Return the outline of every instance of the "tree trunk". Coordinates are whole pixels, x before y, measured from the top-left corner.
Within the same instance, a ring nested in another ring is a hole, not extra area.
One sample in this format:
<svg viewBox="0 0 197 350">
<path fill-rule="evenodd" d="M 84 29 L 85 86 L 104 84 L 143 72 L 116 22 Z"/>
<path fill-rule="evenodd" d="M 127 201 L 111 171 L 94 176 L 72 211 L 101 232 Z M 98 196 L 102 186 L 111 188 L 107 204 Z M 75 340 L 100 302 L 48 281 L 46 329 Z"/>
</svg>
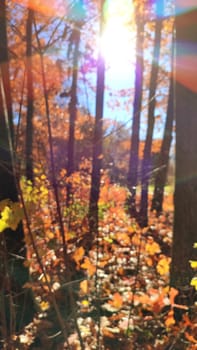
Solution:
<svg viewBox="0 0 197 350">
<path fill-rule="evenodd" d="M 77 91 L 78 69 L 79 52 L 80 34 L 80 28 L 74 28 L 73 30 L 72 37 L 75 47 L 74 46 L 73 61 L 73 65 L 72 84 L 70 94 L 69 112 L 70 116 L 69 121 L 69 129 L 68 150 L 67 173 L 68 178 L 74 171 L 75 163 L 74 165 L 75 155 L 75 125 L 77 114 Z M 70 203 L 72 194 L 72 186 L 70 180 L 67 185 L 67 207 Z"/>
<path fill-rule="evenodd" d="M 89 214 L 89 237 L 87 247 L 91 247 L 93 238 L 98 235 L 98 225 L 99 221 L 98 214 L 98 205 L 100 190 L 101 171 L 102 161 L 102 142 L 103 132 L 102 128 L 103 124 L 103 114 L 104 96 L 105 74 L 105 61 L 100 50 L 97 62 L 97 74 L 96 97 L 96 113 L 94 130 L 93 145 L 93 158 L 92 162 L 91 185 L 90 193 Z M 102 32 L 103 20 L 103 0 L 102 2 L 101 11 L 101 15 L 100 36 Z"/>
<path fill-rule="evenodd" d="M 159 67 L 160 50 L 161 40 L 162 23 L 163 9 L 164 5 L 163 0 L 161 0 L 156 2 L 156 22 L 154 44 L 154 49 L 152 65 L 150 81 L 149 101 L 148 114 L 148 122 L 147 131 L 144 149 L 142 165 L 142 175 L 141 186 L 142 184 L 141 195 L 140 209 L 139 222 L 142 227 L 147 226 L 148 222 L 148 189 L 150 174 L 152 169 L 151 160 L 151 151 L 153 135 L 154 125 L 155 118 L 154 117 L 156 102 L 155 94 L 156 94 L 157 83 Z"/>
<path fill-rule="evenodd" d="M 7 113 L 7 117 L 12 140 L 13 142 L 14 136 L 13 125 L 12 104 L 11 91 L 10 84 L 10 80 L 8 79 L 9 75 L 8 51 L 7 44 L 6 20 L 6 4 L 5 0 L 2 0 L 0 3 L 0 53 L 1 75 L 2 82 L 4 91 L 4 98 L 5 106 Z"/>
<path fill-rule="evenodd" d="M 26 26 L 26 61 L 27 83 L 27 105 L 26 128 L 26 175 L 27 179 L 33 181 L 33 160 L 32 156 L 33 144 L 33 121 L 34 103 L 33 84 L 32 61 L 32 29 L 34 12 L 30 9 L 28 9 L 28 14 Z"/>
<path fill-rule="evenodd" d="M 136 217 L 137 212 L 136 211 L 136 189 L 138 181 L 138 176 L 139 154 L 139 143 L 140 121 L 141 107 L 142 103 L 143 85 L 143 79 L 144 61 L 143 52 L 144 30 L 144 20 L 141 15 L 136 13 L 137 36 L 136 37 L 136 58 L 135 81 L 135 92 L 133 110 L 133 116 L 131 138 L 131 143 L 130 154 L 128 175 L 127 178 L 128 188 L 130 192 L 130 196 L 127 202 L 130 215 Z"/>
<path fill-rule="evenodd" d="M 154 191 L 151 210 L 156 210 L 156 211 L 158 215 L 162 212 L 163 206 L 164 192 L 164 188 L 166 183 L 168 167 L 169 159 L 169 154 L 171 145 L 174 115 L 174 91 L 173 82 L 171 78 L 170 85 L 168 103 L 166 120 L 163 139 L 161 149 L 157 166 L 158 170 L 157 174 L 156 174 Z"/>
<path fill-rule="evenodd" d="M 21 223 L 14 232 L 10 229 L 6 229 L 0 235 L 0 255 L 1 301 L 5 308 L 0 310 L 0 335 L 6 343 L 5 337 L 9 337 L 10 333 L 21 330 L 25 324 L 32 320 L 34 310 L 31 296 L 26 299 L 27 295 L 29 295 L 29 291 L 27 292 L 23 289 L 23 285 L 28 281 L 28 270 L 24 267 L 23 263 L 25 256 L 25 252 L 24 237 Z M 4 0 L 0 4 L 0 81 L 0 200 L 9 199 L 14 202 L 18 201 L 18 196 L 16 182 L 13 165 L 13 155 L 12 151 L 13 141 L 12 114 L 11 92 L 10 87 L 8 53 L 6 23 L 6 6 Z"/>
<path fill-rule="evenodd" d="M 175 205 L 174 228 L 172 252 L 172 258 L 170 282 L 172 286 L 181 288 L 189 284 L 192 276 L 192 272 L 189 261 L 194 258 L 193 244 L 197 241 L 197 147 L 197 124 L 196 120 L 197 112 L 197 74 L 196 70 L 197 60 L 197 28 L 196 24 L 197 10 L 194 10 L 187 13 L 183 13 L 177 16 L 176 21 L 176 72 L 175 76 L 176 106 L 176 170 L 174 203 Z M 179 4 L 177 0 L 177 11 L 183 10 Z M 184 10 L 190 10 L 188 6 L 184 6 Z"/>
</svg>

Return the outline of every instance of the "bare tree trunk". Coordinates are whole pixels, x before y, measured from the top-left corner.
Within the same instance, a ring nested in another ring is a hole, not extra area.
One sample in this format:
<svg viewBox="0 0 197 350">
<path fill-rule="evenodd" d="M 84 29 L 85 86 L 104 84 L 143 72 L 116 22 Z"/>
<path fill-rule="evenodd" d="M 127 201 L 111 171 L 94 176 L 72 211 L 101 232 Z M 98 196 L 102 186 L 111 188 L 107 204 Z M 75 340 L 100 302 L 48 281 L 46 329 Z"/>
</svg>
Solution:
<svg viewBox="0 0 197 350">
<path fill-rule="evenodd" d="M 27 83 L 27 104 L 26 127 L 26 176 L 29 180 L 33 181 L 33 157 L 32 153 L 33 149 L 33 123 L 34 103 L 33 84 L 32 61 L 32 34 L 33 18 L 34 14 L 33 10 L 29 9 L 28 10 L 28 14 L 26 28 L 26 61 Z"/>
<path fill-rule="evenodd" d="M 77 114 L 77 91 L 78 69 L 79 52 L 80 36 L 80 27 L 73 29 L 72 38 L 72 40 L 75 46 L 74 48 L 73 59 L 73 65 L 72 84 L 70 94 L 69 112 L 70 116 L 69 121 L 69 129 L 68 150 L 67 174 L 68 178 L 74 171 L 75 165 L 75 156 L 74 158 L 75 152 L 75 125 Z M 72 194 L 72 186 L 70 182 L 67 185 L 67 207 L 70 203 Z"/>
<path fill-rule="evenodd" d="M 12 142 L 14 138 L 13 123 L 12 102 L 11 94 L 10 81 L 10 79 L 8 79 L 9 75 L 8 51 L 7 42 L 6 21 L 6 4 L 5 0 L 0 1 L 0 34 L 1 32 L 0 41 L 0 53 L 1 75 L 4 92 L 5 98 L 5 108 L 6 108 L 9 127 L 11 134 Z"/>
<path fill-rule="evenodd" d="M 104 96 L 105 74 L 105 61 L 100 50 L 97 62 L 97 74 L 96 97 L 96 113 L 94 130 L 93 145 L 93 158 L 92 163 L 91 186 L 90 192 L 89 213 L 89 242 L 87 243 L 87 247 L 91 247 L 92 241 L 94 237 L 98 235 L 98 224 L 99 220 L 98 215 L 98 205 L 100 190 L 101 171 L 102 161 L 102 142 L 103 132 L 102 128 L 103 124 L 103 114 Z M 101 16 L 100 33 L 102 33 L 103 17 L 103 5 L 104 1 L 102 1 L 101 12 Z"/>
<path fill-rule="evenodd" d="M 174 115 L 174 93 L 173 82 L 171 78 L 170 85 L 168 103 L 166 120 L 163 139 L 161 149 L 157 166 L 158 170 L 157 174 L 156 174 L 154 191 L 151 210 L 156 210 L 157 214 L 159 215 L 162 211 L 163 208 L 164 190 L 166 182 L 168 169 L 169 160 L 169 156 L 172 138 L 173 125 Z"/>
<path fill-rule="evenodd" d="M 197 125 L 196 121 L 197 111 L 197 76 L 196 72 L 197 42 L 197 28 L 196 24 L 197 10 L 192 10 L 187 6 L 182 7 L 177 0 L 177 14 L 180 10 L 184 10 L 183 14 L 178 15 L 175 22 L 176 26 L 176 71 L 174 83 L 175 83 L 176 115 L 176 160 L 175 191 L 174 202 L 175 206 L 174 227 L 172 253 L 171 274 L 170 278 L 172 286 L 181 288 L 189 285 L 192 276 L 192 272 L 189 261 L 194 258 L 193 244 L 197 241 L 197 147 Z"/>
<path fill-rule="evenodd" d="M 162 20 L 161 13 L 163 16 L 163 0 L 161 0 L 156 2 L 156 23 L 154 45 L 154 49 L 152 65 L 150 81 L 149 101 L 148 116 L 148 124 L 143 156 L 142 167 L 142 178 L 141 183 L 142 187 L 141 192 L 141 198 L 140 209 L 139 222 L 142 227 L 147 226 L 148 222 L 148 187 L 149 183 L 150 173 L 152 169 L 151 160 L 151 151 L 153 135 L 154 125 L 155 118 L 154 117 L 156 102 L 155 94 L 156 94 L 157 83 L 159 67 L 160 49 L 161 42 Z"/>
<path fill-rule="evenodd" d="M 137 27 L 136 48 L 136 57 L 135 80 L 135 92 L 133 110 L 133 116 L 131 138 L 131 143 L 130 154 L 128 175 L 127 178 L 128 188 L 130 192 L 130 196 L 127 202 L 130 215 L 136 217 L 137 214 L 136 209 L 136 189 L 138 181 L 139 152 L 139 142 L 140 122 L 140 118 L 142 102 L 143 86 L 143 81 L 144 59 L 143 54 L 144 31 L 144 20 L 141 15 L 137 13 L 137 8 L 136 10 L 136 23 Z"/>
</svg>

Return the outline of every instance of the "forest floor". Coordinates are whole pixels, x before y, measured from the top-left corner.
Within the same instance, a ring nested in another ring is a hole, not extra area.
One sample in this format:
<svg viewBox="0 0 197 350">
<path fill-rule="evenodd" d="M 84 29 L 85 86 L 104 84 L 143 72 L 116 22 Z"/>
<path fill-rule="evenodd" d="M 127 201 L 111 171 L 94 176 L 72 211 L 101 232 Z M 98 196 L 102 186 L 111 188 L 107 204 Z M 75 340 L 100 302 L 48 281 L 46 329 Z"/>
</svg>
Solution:
<svg viewBox="0 0 197 350">
<path fill-rule="evenodd" d="M 27 327 L 23 336 L 27 341 L 25 345 L 39 335 L 41 344 L 23 348 L 37 350 L 43 349 L 54 350 L 141 350 L 192 350 L 197 349 L 197 310 L 192 287 L 188 286 L 191 296 L 188 303 L 179 298 L 179 291 L 169 286 L 169 277 L 171 258 L 171 252 L 173 221 L 173 194 L 167 192 L 165 196 L 164 211 L 158 218 L 154 212 L 149 212 L 149 225 L 145 228 L 140 228 L 134 219 L 128 217 L 123 204 L 125 200 L 125 193 L 121 193 L 116 185 L 111 188 L 110 194 L 105 188 L 101 194 L 100 206 L 101 207 L 99 233 L 90 252 L 86 254 L 84 245 L 80 244 L 85 236 L 86 223 L 76 223 L 75 231 L 82 235 L 82 240 L 78 240 L 73 232 L 67 237 L 69 255 L 72 259 L 77 276 L 70 284 L 63 283 L 60 253 L 52 236 L 47 242 L 47 277 L 51 284 L 60 310 L 63 315 L 65 303 L 61 299 L 68 297 L 67 288 L 75 297 L 75 301 L 66 317 L 68 328 L 67 340 L 61 341 L 60 332 L 54 333 L 56 319 L 51 311 L 51 302 L 44 277 L 39 277 L 44 293 L 37 298 L 41 311 L 32 324 Z M 34 281 L 31 287 L 39 294 Z M 43 236 L 41 237 L 41 245 L 44 250 Z"/>
</svg>

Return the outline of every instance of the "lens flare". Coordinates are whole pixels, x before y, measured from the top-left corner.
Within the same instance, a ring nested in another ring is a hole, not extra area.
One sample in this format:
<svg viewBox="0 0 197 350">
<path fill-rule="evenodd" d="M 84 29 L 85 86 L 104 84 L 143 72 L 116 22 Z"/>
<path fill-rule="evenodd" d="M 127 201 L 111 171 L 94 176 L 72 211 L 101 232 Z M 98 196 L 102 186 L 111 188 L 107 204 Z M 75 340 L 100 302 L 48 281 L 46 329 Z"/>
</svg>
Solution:
<svg viewBox="0 0 197 350">
<path fill-rule="evenodd" d="M 133 9 L 131 0 L 108 0 L 104 9 L 104 14 L 105 24 L 103 33 L 101 39 L 101 52 L 104 57 L 107 64 L 113 69 L 118 69 L 133 62 L 133 57 L 135 57 L 135 47 L 134 31 L 132 25 L 133 13 Z"/>
</svg>

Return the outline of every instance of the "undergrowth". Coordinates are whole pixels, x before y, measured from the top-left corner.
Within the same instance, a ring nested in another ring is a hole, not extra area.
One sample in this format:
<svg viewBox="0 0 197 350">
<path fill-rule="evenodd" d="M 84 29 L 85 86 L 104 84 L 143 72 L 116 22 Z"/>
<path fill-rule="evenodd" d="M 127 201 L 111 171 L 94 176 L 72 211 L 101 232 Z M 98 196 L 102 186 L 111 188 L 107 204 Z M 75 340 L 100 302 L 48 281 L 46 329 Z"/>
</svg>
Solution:
<svg viewBox="0 0 197 350">
<path fill-rule="evenodd" d="M 37 350 L 41 349 L 94 350 L 133 350 L 149 350 L 153 349 L 162 350 L 193 350 L 197 348 L 197 323 L 195 298 L 192 286 L 188 286 L 185 299 L 180 297 L 180 291 L 169 286 L 169 272 L 171 257 L 173 215 L 171 207 L 158 217 L 154 212 L 149 212 L 149 226 L 143 229 L 139 227 L 134 219 L 129 217 L 125 209 L 125 204 L 128 193 L 126 189 L 116 184 L 111 184 L 106 174 L 103 174 L 99 206 L 99 234 L 92 244 L 92 248 L 87 252 L 86 247 L 88 232 L 88 208 L 90 177 L 82 168 L 68 179 L 64 170 L 60 174 L 58 180 L 58 193 L 61 210 L 61 226 L 57 212 L 57 205 L 50 180 L 41 169 L 36 169 L 35 185 L 23 178 L 21 182 L 21 204 L 14 205 L 7 201 L 1 205 L 2 217 L 0 221 L 0 227 L 15 225 L 23 218 L 27 258 L 23 263 L 29 268 L 30 280 L 23 287 L 33 292 L 36 309 L 35 317 L 20 334 L 10 334 L 10 340 L 2 340 L 2 349 Z M 72 184 L 72 201 L 69 208 L 65 206 L 66 198 L 65 181 Z"/>
</svg>

